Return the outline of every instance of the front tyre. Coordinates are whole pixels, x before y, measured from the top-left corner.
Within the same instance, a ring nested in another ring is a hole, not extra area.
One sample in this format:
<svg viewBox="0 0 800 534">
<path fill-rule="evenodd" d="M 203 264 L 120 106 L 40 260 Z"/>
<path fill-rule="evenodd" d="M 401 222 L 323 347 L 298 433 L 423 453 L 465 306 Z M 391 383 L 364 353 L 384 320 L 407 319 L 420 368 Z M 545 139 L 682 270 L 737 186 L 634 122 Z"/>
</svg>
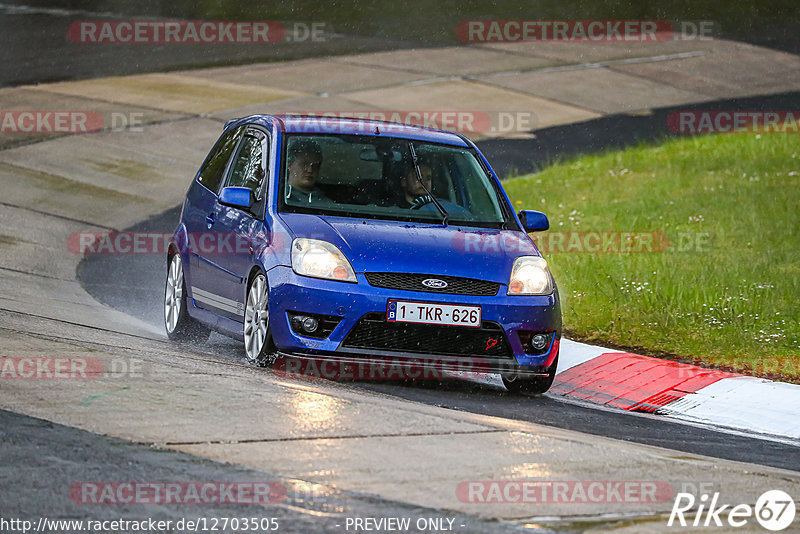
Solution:
<svg viewBox="0 0 800 534">
<path fill-rule="evenodd" d="M 169 339 L 178 342 L 205 342 L 210 334 L 210 330 L 200 324 L 190 317 L 187 310 L 186 289 L 181 257 L 179 253 L 175 253 L 170 259 L 167 274 L 165 290 L 164 309 L 165 328 Z"/>
<path fill-rule="evenodd" d="M 558 363 L 558 355 L 550 368 L 546 377 L 528 377 L 514 373 L 507 373 L 501 374 L 502 380 L 505 386 L 510 393 L 530 394 L 542 394 L 549 390 L 554 380 Z"/>
<path fill-rule="evenodd" d="M 266 366 L 273 361 L 275 348 L 269 328 L 269 314 L 266 277 L 260 272 L 252 280 L 248 292 L 245 310 L 244 327 L 244 342 L 247 359 L 249 363 L 260 366 Z"/>
</svg>

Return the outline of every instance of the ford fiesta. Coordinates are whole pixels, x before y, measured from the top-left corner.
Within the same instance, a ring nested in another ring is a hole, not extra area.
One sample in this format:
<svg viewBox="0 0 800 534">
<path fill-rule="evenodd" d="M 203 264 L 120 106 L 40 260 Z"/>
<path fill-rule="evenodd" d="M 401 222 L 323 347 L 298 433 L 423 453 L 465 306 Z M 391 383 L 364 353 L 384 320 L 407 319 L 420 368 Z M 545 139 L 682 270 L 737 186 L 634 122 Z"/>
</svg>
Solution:
<svg viewBox="0 0 800 534">
<path fill-rule="evenodd" d="M 164 313 L 166 330 L 171 340 L 206 339 L 212 329 L 243 341 L 247 360 L 261 365 L 285 358 L 369 366 L 388 361 L 415 362 L 435 360 L 444 371 L 461 371 L 466 367 L 500 373 L 508 390 L 540 393 L 549 389 L 557 369 L 562 317 L 557 289 L 546 262 L 527 233 L 549 229 L 546 215 L 536 211 L 514 211 L 494 172 L 473 143 L 458 133 L 375 121 L 289 116 L 256 115 L 229 122 L 188 189 L 178 225 L 168 249 Z"/>
</svg>

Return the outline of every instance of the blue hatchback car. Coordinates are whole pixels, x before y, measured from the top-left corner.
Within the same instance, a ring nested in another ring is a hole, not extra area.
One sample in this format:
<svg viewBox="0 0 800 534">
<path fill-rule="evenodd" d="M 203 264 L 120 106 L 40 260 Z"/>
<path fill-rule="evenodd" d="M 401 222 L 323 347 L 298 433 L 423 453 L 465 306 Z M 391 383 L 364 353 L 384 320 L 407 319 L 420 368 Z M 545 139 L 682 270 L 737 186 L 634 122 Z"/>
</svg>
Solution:
<svg viewBox="0 0 800 534">
<path fill-rule="evenodd" d="M 515 211 L 489 164 L 470 139 L 454 132 L 376 121 L 321 117 L 255 115 L 229 122 L 188 189 L 178 225 L 169 245 L 164 311 L 166 330 L 172 341 L 205 340 L 212 329 L 243 341 L 247 360 L 264 366 L 280 358 L 367 366 L 395 362 L 434 362 L 445 372 L 468 369 L 500 373 L 508 390 L 540 393 L 549 389 L 556 371 L 561 333 L 561 313 L 557 288 L 547 264 L 527 233 L 549 229 L 546 215 L 536 211 Z"/>
</svg>

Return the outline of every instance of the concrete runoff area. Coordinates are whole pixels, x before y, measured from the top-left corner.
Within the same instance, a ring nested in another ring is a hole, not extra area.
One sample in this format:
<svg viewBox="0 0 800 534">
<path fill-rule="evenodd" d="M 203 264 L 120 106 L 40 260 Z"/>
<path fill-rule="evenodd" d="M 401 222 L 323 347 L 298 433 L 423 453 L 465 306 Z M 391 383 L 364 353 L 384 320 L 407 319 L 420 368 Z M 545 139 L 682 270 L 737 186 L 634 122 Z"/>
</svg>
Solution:
<svg viewBox="0 0 800 534">
<path fill-rule="evenodd" d="M 122 468 L 114 462 L 82 472 L 73 464 L 92 465 L 81 453 L 71 460 L 55 455 L 54 465 L 63 466 L 57 482 L 42 477 L 43 494 L 29 489 L 22 498 L 51 494 L 40 509 L 21 499 L 10 508 L 11 497 L 0 497 L 3 509 L 33 516 L 48 512 L 64 517 L 72 511 L 58 504 L 64 484 L 82 480 L 119 480 L 135 476 L 151 481 L 180 472 L 188 458 L 202 458 L 192 476 L 241 481 L 257 472 L 332 489 L 358 514 L 440 514 L 464 517 L 473 532 L 518 526 L 580 530 L 588 524 L 621 532 L 664 531 L 677 492 L 719 492 L 720 503 L 751 504 L 768 489 L 800 495 L 799 472 L 642 445 L 518 420 L 452 410 L 327 381 L 292 381 L 241 363 L 241 347 L 232 343 L 208 349 L 168 344 L 161 328 L 95 301 L 75 279 L 81 256 L 69 251 L 69 238 L 77 232 L 125 228 L 180 204 L 189 182 L 221 130 L 227 112 L 323 103 L 319 78 L 302 79 L 302 65 L 275 66 L 295 76 L 290 87 L 269 84 L 269 66 L 250 68 L 254 78 L 241 84 L 218 69 L 206 80 L 199 71 L 47 85 L 16 90 L 12 97 L 17 106 L 41 107 L 43 93 L 85 99 L 88 108 L 145 110 L 149 122 L 139 131 L 115 131 L 24 139 L 25 145 L 0 149 L 0 182 L 8 191 L 1 203 L 0 330 L 6 372 L 20 372 L 22 359 L 40 361 L 38 372 L 72 376 L 6 379 L 0 389 L 0 409 L 35 418 L 31 420 L 0 412 L 0 418 L 39 444 L 43 427 L 61 440 L 100 442 L 107 439 L 45 424 L 39 420 L 170 451 L 165 470 Z M 491 69 L 455 79 L 435 80 L 424 69 L 435 70 L 436 56 L 413 73 L 413 56 L 405 56 L 393 82 L 381 86 L 382 70 L 371 71 L 374 54 L 331 62 L 371 72 L 372 88 L 344 83 L 328 95 L 336 105 L 351 108 L 461 110 L 491 113 L 506 111 L 535 113 L 540 121 L 532 128 L 578 122 L 612 112 L 617 108 L 560 102 L 541 92 L 507 88 L 492 82 Z M 494 483 L 571 483 L 568 494 L 521 503 L 510 497 L 485 503 Z M 639 484 L 637 497 L 617 498 L 615 493 L 593 500 L 576 492 L 574 485 L 593 482 L 653 482 L 670 496 Z M 548 61 L 570 62 L 632 56 L 624 49 L 573 45 Z M 780 69 L 794 65 L 787 55 L 760 50 L 737 56 L 761 65 L 773 56 Z M 673 69 L 703 55 L 639 63 L 653 69 L 646 77 L 656 79 L 658 66 Z M 15 430 L 3 459 L 16 462 L 25 449 Z M 114 446 L 128 457 L 141 458 L 142 448 L 127 444 Z M 661 106 L 658 94 L 636 102 L 637 110 Z M 757 94 L 764 88 L 755 83 L 722 95 Z M 694 87 L 675 90 L 680 102 L 695 99 Z M 311 520 L 312 524 L 333 530 L 328 514 Z M 704 55 L 729 43 L 703 43 Z M 51 189 L 66 199 L 60 203 L 41 193 Z M 175 510 L 165 506 L 153 512 L 173 518 Z M 800 88 L 799 78 L 788 78 L 781 86 Z M 519 61 L 504 56 L 504 68 L 519 67 Z M 515 521 L 515 525 L 482 522 L 479 518 Z M 532 71 L 549 63 L 525 61 Z M 531 46 L 526 45 L 513 52 L 524 58 Z M 487 47 L 475 47 L 476 54 L 486 56 Z M 297 532 L 307 524 L 298 518 Z M 698 103 L 710 95 L 697 93 Z M 628 74 L 614 78 L 624 84 Z"/>
<path fill-rule="evenodd" d="M 749 502 L 768 489 L 779 487 L 793 494 L 800 490 L 800 473 L 737 463 L 628 443 L 523 422 L 464 413 L 356 390 L 346 384 L 312 380 L 299 383 L 280 379 L 268 372 L 236 363 L 226 363 L 199 352 L 156 341 L 2 311 L 7 358 L 31 358 L 48 354 L 87 360 L 87 377 L 68 380 L 8 380 L 0 395 L 0 408 L 97 433 L 167 448 L 288 477 L 399 502 L 479 516 L 521 520 L 535 516 L 598 518 L 607 513 L 658 518 L 670 511 L 674 492 L 694 487 L 714 488 L 725 502 Z M 610 494 L 596 502 L 571 488 L 563 501 L 547 502 L 486 502 L 493 483 L 556 483 L 561 481 L 651 482 L 657 486 L 636 486 L 638 494 L 625 497 Z M 45 335 L 19 334 L 21 328 L 36 329 Z M 463 488 L 470 482 L 482 484 L 470 494 Z M 102 370 L 92 378 L 91 369 Z"/>
<path fill-rule="evenodd" d="M 29 520 L 36 524 L 44 510 L 53 517 L 66 517 L 88 528 L 91 521 L 111 522 L 121 520 L 143 522 L 149 529 L 149 521 L 170 522 L 169 530 L 193 530 L 187 523 L 205 520 L 204 526 L 213 526 L 213 519 L 235 517 L 258 518 L 258 523 L 274 519 L 279 531 L 299 533 L 342 530 L 348 523 L 354 524 L 357 519 L 389 517 L 409 519 L 421 517 L 438 524 L 453 525 L 455 530 L 483 533 L 522 532 L 522 528 L 513 523 L 500 522 L 469 515 L 391 501 L 236 466 L 226 465 L 188 455 L 124 441 L 0 410 L 0 437 L 3 442 L 4 463 L 0 467 L 0 475 L 9 487 L 15 488 L 15 502 L 4 502 L 3 519 L 14 518 Z M 225 486 L 267 484 L 281 488 L 267 503 L 223 503 L 215 504 L 190 502 L 179 506 L 156 503 L 100 505 L 97 488 L 103 483 L 87 480 L 100 474 L 107 480 L 138 482 L 148 480 L 187 484 Z M 37 449 L 38 455 L 29 455 L 32 448 Z M 69 491 L 77 487 L 79 494 Z"/>
<path fill-rule="evenodd" d="M 348 99 L 345 94 L 333 96 L 313 94 L 289 99 L 253 105 L 240 108 L 228 109 L 210 114 L 209 117 L 226 121 L 231 119 L 260 113 L 273 114 L 307 114 L 327 116 L 347 116 L 367 118 L 381 116 L 382 108 L 378 108 Z"/>
<path fill-rule="evenodd" d="M 657 63 L 635 63 L 614 65 L 609 68 L 648 79 L 684 90 L 703 94 L 716 98 L 742 97 L 796 91 L 800 85 L 800 56 L 737 43 L 730 46 L 724 46 L 706 54 L 680 59 L 669 60 Z"/>
<path fill-rule="evenodd" d="M 79 95 L 62 95 L 46 91 L 35 91 L 28 87 L 0 89 L 0 108 L 4 112 L 27 112 L 31 114 L 31 118 L 18 116 L 8 123 L 0 123 L 2 130 L 0 137 L 0 148 L 22 144 L 73 133 L 86 133 L 99 130 L 124 130 L 138 127 L 148 124 L 170 120 L 185 116 L 181 113 L 160 111 L 149 107 L 123 106 L 115 103 L 92 99 Z M 55 114 L 69 112 L 83 115 L 76 117 L 83 120 L 70 121 L 66 124 L 58 123 Z"/>
<path fill-rule="evenodd" d="M 501 71 L 526 70 L 562 64 L 557 61 L 474 46 L 469 47 L 451 47 L 420 50 L 420 49 L 389 51 L 336 58 L 336 62 L 363 65 L 372 68 L 385 68 L 402 71 L 426 74 L 430 76 L 459 76 L 483 74 Z"/>
<path fill-rule="evenodd" d="M 383 66 L 365 66 L 357 64 L 349 64 L 336 58 L 330 59 L 313 59 L 284 63 L 273 63 L 188 71 L 181 73 L 188 77 L 227 81 L 235 80 L 239 83 L 245 83 L 255 86 L 265 86 L 294 91 L 300 88 L 307 93 L 320 94 L 333 94 L 360 89 L 395 86 L 425 78 L 426 76 Z"/>
<path fill-rule="evenodd" d="M 146 214 L 154 214 L 180 203 L 191 179 L 197 171 L 214 142 L 221 135 L 222 125 L 219 121 L 197 117 L 189 119 L 164 122 L 148 126 L 141 131 L 103 132 L 82 136 L 72 135 L 0 152 L 0 163 L 79 182 L 83 185 L 112 190 L 119 194 L 143 198 L 151 204 Z"/>
<path fill-rule="evenodd" d="M 67 177 L 18 166 L 5 162 L 0 168 L 0 187 L 3 191 L 3 202 L 14 207 L 20 207 L 52 215 L 54 219 L 76 220 L 83 224 L 82 231 L 88 226 L 95 226 L 105 229 L 124 228 L 139 221 L 142 213 L 149 213 L 153 208 L 153 200 L 139 195 L 122 193 L 113 187 L 113 182 L 92 184 L 79 181 Z M 86 206 L 92 206 L 92 210 L 87 210 Z"/>
<path fill-rule="evenodd" d="M 625 113 L 649 109 L 654 98 L 666 107 L 692 103 L 708 99 L 705 95 L 674 88 L 662 83 L 615 71 L 604 67 L 524 73 L 514 76 L 488 76 L 481 78 L 484 82 L 529 94 L 543 95 L 555 101 L 604 114 Z M 587 85 L 592 89 L 587 91 Z"/>
<path fill-rule="evenodd" d="M 194 114 L 211 112 L 230 107 L 237 107 L 253 103 L 270 101 L 297 96 L 298 92 L 274 88 L 264 85 L 250 85 L 228 81 L 204 79 L 171 73 L 157 73 L 74 82 L 66 82 L 47 85 L 48 91 L 69 95 L 80 95 L 96 99 L 137 106 L 145 105 L 156 109 Z"/>
<path fill-rule="evenodd" d="M 528 55 L 555 62 L 565 66 L 579 64 L 615 61 L 657 62 L 664 56 L 702 54 L 740 44 L 735 42 L 716 39 L 692 39 L 688 40 L 652 41 L 645 43 L 607 42 L 530 41 L 524 42 L 498 42 L 482 43 L 475 46 L 517 54 Z"/>
<path fill-rule="evenodd" d="M 448 129 L 462 130 L 470 129 L 475 133 L 470 137 L 512 137 L 516 133 L 524 133 L 534 129 L 560 124 L 583 121 L 601 116 L 595 112 L 537 96 L 529 95 L 499 87 L 465 80 L 447 80 L 409 86 L 351 92 L 346 95 L 348 99 L 362 102 L 368 106 L 379 106 L 390 109 L 403 110 L 466 112 L 465 114 L 454 114 L 453 124 L 448 124 Z M 512 121 L 507 125 L 501 122 L 500 114 L 515 119 L 524 117 L 524 123 L 520 125 Z M 482 121 L 475 119 L 485 115 L 489 119 L 484 128 Z"/>
</svg>

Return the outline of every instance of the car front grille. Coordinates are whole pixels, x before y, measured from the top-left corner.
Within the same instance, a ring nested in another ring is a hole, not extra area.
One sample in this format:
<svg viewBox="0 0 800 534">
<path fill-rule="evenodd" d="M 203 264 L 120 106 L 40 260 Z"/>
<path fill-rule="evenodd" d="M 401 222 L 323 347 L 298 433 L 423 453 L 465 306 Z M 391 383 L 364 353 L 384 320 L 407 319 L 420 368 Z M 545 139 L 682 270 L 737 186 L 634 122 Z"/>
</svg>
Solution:
<svg viewBox="0 0 800 534">
<path fill-rule="evenodd" d="M 496 323 L 484 321 L 480 328 L 421 324 L 387 321 L 383 312 L 373 312 L 362 317 L 351 330 L 342 344 L 342 348 L 354 348 L 404 352 L 431 355 L 444 355 L 499 358 L 514 358 L 503 329 Z"/>
<path fill-rule="evenodd" d="M 496 295 L 501 285 L 500 283 L 468 278 L 410 273 L 379 273 L 364 273 L 371 286 L 392 289 L 447 294 L 482 296 L 492 296 Z M 423 281 L 431 279 L 445 282 L 447 287 L 430 287 L 423 285 Z"/>
</svg>

